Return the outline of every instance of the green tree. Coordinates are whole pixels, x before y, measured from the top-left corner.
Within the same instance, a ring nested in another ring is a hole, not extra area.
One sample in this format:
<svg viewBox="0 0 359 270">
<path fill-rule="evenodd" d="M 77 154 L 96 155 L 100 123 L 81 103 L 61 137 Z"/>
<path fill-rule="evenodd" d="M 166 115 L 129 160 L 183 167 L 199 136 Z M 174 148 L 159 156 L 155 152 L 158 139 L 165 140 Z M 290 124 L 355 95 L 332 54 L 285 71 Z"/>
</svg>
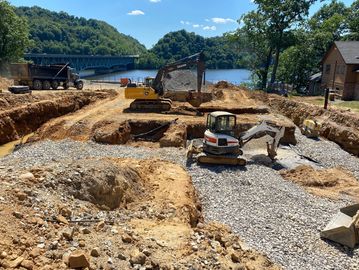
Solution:
<svg viewBox="0 0 359 270">
<path fill-rule="evenodd" d="M 28 30 L 26 20 L 16 15 L 13 7 L 6 1 L 0 0 L 0 61 L 0 65 L 9 62 L 18 60 L 23 57 L 24 50 L 29 43 L 28 34 Z"/>
<path fill-rule="evenodd" d="M 102 21 L 91 19 L 79 18 L 68 14 L 64 12 L 54 12 L 38 7 L 20 7 L 16 9 L 16 13 L 20 16 L 28 19 L 30 35 L 34 45 L 28 48 L 29 52 L 40 53 L 55 53 L 78 54 L 122 55 L 131 54 L 141 54 L 147 52 L 146 48 L 135 39 L 131 37 L 118 32 L 114 27 Z"/>
<path fill-rule="evenodd" d="M 296 89 L 306 85 L 310 75 L 320 71 L 320 62 L 323 57 L 334 41 L 346 38 L 347 30 L 346 18 L 349 12 L 344 3 L 333 0 L 331 3 L 323 5 L 321 9 L 317 12 L 305 23 L 301 26 L 298 30 L 294 31 L 295 35 L 295 44 L 283 52 L 280 58 L 280 62 L 278 70 L 278 78 L 281 80 L 294 85 Z"/>
<path fill-rule="evenodd" d="M 348 14 L 349 12 L 347 22 L 349 30 L 349 34 L 348 39 L 353 40 L 359 40 L 359 0 L 355 0 L 357 1 L 354 1 L 349 9 Z"/>
<path fill-rule="evenodd" d="M 261 89 L 265 89 L 267 84 L 268 74 L 274 48 L 270 37 L 271 33 L 266 25 L 266 18 L 261 14 L 253 10 L 245 15 L 238 21 L 244 25 L 236 31 L 232 38 L 232 40 L 238 43 L 243 53 L 246 53 L 246 57 L 242 58 L 242 64 L 248 67 L 259 80 L 258 87 Z"/>
<path fill-rule="evenodd" d="M 310 6 L 317 0 L 253 0 L 258 6 L 258 13 L 265 18 L 266 23 L 262 24 L 271 32 L 271 42 L 274 46 L 274 60 L 272 72 L 271 77 L 271 83 L 275 82 L 276 78 L 277 69 L 279 64 L 279 60 L 280 54 L 283 48 L 283 43 L 285 31 L 293 27 L 297 23 L 301 22 L 308 15 Z"/>
<path fill-rule="evenodd" d="M 158 42 L 149 52 L 149 53 L 140 59 L 139 67 L 146 68 L 152 63 L 158 68 L 166 64 L 204 50 L 206 57 L 206 64 L 207 68 L 217 69 L 219 68 L 228 69 L 241 67 L 240 63 L 241 55 L 236 45 L 229 40 L 228 36 L 224 36 L 207 38 L 183 30 L 171 32 L 162 37 Z"/>
</svg>

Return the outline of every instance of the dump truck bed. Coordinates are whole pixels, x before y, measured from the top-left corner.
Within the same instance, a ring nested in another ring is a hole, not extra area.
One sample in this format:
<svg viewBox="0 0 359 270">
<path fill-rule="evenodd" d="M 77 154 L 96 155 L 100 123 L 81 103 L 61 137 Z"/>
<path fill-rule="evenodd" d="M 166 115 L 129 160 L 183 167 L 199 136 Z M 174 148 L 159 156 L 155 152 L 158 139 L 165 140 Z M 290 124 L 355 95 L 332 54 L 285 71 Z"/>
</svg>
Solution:
<svg viewBox="0 0 359 270">
<path fill-rule="evenodd" d="M 45 79 L 53 79 L 66 80 L 68 77 L 68 67 L 64 67 L 64 65 L 50 65 L 46 66 L 30 64 L 24 64 L 20 63 L 18 64 L 11 64 L 10 67 L 11 78 L 17 80 L 22 80 Z"/>
</svg>

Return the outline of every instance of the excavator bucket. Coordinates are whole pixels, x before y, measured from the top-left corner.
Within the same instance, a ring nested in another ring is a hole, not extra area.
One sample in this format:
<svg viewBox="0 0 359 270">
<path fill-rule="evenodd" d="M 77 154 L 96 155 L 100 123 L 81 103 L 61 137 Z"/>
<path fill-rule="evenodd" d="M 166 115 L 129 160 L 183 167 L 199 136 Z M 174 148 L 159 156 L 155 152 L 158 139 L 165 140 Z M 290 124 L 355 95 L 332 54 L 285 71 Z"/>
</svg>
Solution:
<svg viewBox="0 0 359 270">
<path fill-rule="evenodd" d="M 187 94 L 186 101 L 192 105 L 192 106 L 197 108 L 198 107 L 203 103 L 203 98 L 201 93 L 200 92 L 190 91 Z"/>
<path fill-rule="evenodd" d="M 321 238 L 325 238 L 352 248 L 359 242 L 358 228 L 359 222 L 359 204 L 355 204 L 341 209 L 328 224 L 320 234 Z"/>
</svg>

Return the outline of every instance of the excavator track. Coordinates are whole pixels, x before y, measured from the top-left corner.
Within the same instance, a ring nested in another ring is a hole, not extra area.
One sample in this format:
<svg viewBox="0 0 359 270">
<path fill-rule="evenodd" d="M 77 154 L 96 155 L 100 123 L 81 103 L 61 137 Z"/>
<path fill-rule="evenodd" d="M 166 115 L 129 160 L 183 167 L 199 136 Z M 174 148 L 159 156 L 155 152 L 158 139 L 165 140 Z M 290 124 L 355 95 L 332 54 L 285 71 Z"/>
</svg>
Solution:
<svg viewBox="0 0 359 270">
<path fill-rule="evenodd" d="M 170 111 L 172 107 L 172 101 L 169 99 L 159 99 L 157 100 L 137 100 L 133 101 L 130 105 L 130 109 L 133 111 L 142 111 L 151 112 L 166 111 Z"/>
<path fill-rule="evenodd" d="M 201 153 L 195 157 L 198 163 L 205 164 L 227 165 L 240 166 L 244 166 L 248 163 L 247 162 L 246 160 L 237 155 L 213 155 L 206 153 Z"/>
</svg>

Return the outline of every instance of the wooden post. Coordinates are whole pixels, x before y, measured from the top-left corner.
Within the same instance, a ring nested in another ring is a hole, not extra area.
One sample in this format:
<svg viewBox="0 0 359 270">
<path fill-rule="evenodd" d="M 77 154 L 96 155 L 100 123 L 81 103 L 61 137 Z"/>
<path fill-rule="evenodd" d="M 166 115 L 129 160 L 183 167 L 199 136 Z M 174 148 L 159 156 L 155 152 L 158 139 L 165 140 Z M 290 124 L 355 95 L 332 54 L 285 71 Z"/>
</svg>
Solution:
<svg viewBox="0 0 359 270">
<path fill-rule="evenodd" d="M 329 108 L 328 107 L 329 93 L 330 92 L 329 88 L 326 88 L 325 93 L 324 108 L 325 109 Z"/>
</svg>

